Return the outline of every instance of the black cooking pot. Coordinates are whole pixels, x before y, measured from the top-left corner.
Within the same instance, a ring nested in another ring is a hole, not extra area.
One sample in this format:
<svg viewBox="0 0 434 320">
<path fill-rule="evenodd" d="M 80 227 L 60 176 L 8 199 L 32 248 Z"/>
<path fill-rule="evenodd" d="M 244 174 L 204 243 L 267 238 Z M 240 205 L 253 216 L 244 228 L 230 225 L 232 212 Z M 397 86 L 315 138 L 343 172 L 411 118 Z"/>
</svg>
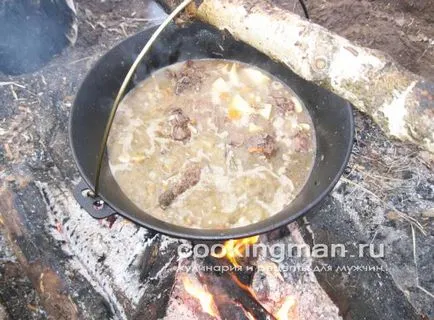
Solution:
<svg viewBox="0 0 434 320">
<path fill-rule="evenodd" d="M 220 240 L 244 237 L 260 234 L 290 223 L 316 206 L 331 190 L 338 180 L 347 164 L 352 148 L 354 126 L 351 106 L 348 102 L 326 90 L 300 78 L 283 65 L 274 61 L 250 46 L 235 40 L 231 36 L 198 22 L 180 28 L 174 25 L 168 26 L 140 65 L 128 90 L 157 70 L 171 64 L 189 59 L 208 58 L 220 58 L 236 60 L 254 65 L 272 74 L 287 84 L 304 102 L 314 122 L 318 149 L 314 167 L 308 182 L 293 202 L 283 210 L 266 220 L 244 227 L 222 230 L 206 230 L 181 227 L 157 219 L 138 208 L 121 190 L 110 171 L 106 154 L 102 166 L 99 194 L 93 197 L 89 196 L 88 189 L 94 190 L 94 183 L 97 166 L 97 159 L 106 124 L 116 95 L 131 65 L 156 28 L 150 28 L 127 39 L 104 55 L 89 72 L 78 92 L 70 115 L 70 139 L 74 157 L 84 182 L 78 185 L 75 194 L 78 201 L 95 218 L 103 218 L 116 213 L 126 217 L 143 226 L 171 236 L 191 239 L 210 240 Z"/>
</svg>

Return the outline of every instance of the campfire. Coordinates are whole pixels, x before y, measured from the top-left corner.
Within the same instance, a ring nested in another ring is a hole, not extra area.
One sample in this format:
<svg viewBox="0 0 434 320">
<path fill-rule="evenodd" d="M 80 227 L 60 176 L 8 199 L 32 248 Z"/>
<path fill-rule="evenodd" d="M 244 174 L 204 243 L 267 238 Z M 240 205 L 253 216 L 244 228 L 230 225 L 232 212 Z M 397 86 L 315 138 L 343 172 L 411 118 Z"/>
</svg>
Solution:
<svg viewBox="0 0 434 320">
<path fill-rule="evenodd" d="M 186 275 L 183 279 L 183 286 L 187 293 L 199 301 L 201 306 L 202 310 L 210 315 L 215 318 L 219 317 L 218 311 L 217 309 L 212 295 L 203 288 L 202 285 L 198 284 L 196 280 L 192 280 Z"/>
<path fill-rule="evenodd" d="M 190 266 L 192 271 L 182 273 L 176 286 L 177 295 L 183 302 L 184 306 L 199 319 L 245 319 L 250 320 L 257 319 L 290 320 L 299 319 L 298 312 L 297 298 L 285 282 L 277 264 L 273 262 L 250 257 L 247 253 L 251 252 L 251 246 L 260 242 L 259 236 L 227 241 L 220 246 L 221 251 L 199 261 L 195 261 Z"/>
<path fill-rule="evenodd" d="M 222 253 L 214 254 L 214 257 L 221 258 L 225 258 L 235 266 L 240 268 L 240 265 L 236 259 L 242 258 L 248 246 L 248 245 L 257 243 L 259 240 L 259 236 L 253 236 L 255 237 L 245 238 L 241 239 L 229 240 L 225 242 L 221 252 Z"/>
<path fill-rule="evenodd" d="M 0 50 L 2 121 L 0 125 L 0 174 L 1 178 L 0 217 L 0 318 L 107 319 L 174 320 L 259 319 L 337 320 L 342 319 L 426 319 L 434 317 L 430 251 L 432 246 L 434 122 L 434 63 L 432 19 L 434 8 L 428 1 L 374 1 L 339 0 L 309 1 L 310 21 L 293 13 L 295 1 L 196 0 L 166 29 L 136 71 L 128 90 L 147 78 L 150 72 L 188 58 L 232 59 L 252 65 L 288 81 L 320 117 L 314 126 L 330 125 L 333 140 L 318 153 L 318 165 L 325 166 L 306 190 L 318 190 L 318 195 L 341 175 L 334 157 L 348 152 L 354 140 L 354 151 L 344 175 L 322 205 L 300 196 L 300 207 L 309 208 L 309 214 L 282 214 L 266 223 L 241 227 L 239 231 L 220 226 L 213 231 L 173 227 L 137 211 L 113 185 L 104 162 L 100 192 L 94 183 L 97 156 L 111 104 L 130 65 L 161 22 L 168 18 L 154 1 L 161 2 L 169 15 L 183 0 L 83 1 L 66 0 L 46 1 L 24 1 L 0 0 L 0 14 L 5 50 Z M 220 249 L 205 256 L 182 257 L 178 248 L 190 241 L 209 241 Z M 262 253 L 250 255 L 257 244 L 269 249 L 295 245 L 313 248 L 293 256 L 286 251 L 279 261 Z M 331 113 L 354 120 L 356 135 L 353 140 L 351 124 L 342 132 L 344 122 Z M 168 123 L 168 133 L 188 132 L 184 126 Z M 333 255 L 333 248 L 344 245 L 347 256 Z M 230 116 L 237 119 L 241 109 L 230 107 Z M 247 148 L 258 157 L 266 148 Z M 65 46 L 74 43 L 79 28 L 77 45 L 60 53 Z M 182 189 L 175 175 L 173 192 Z M 381 246 L 386 254 L 370 254 L 373 245 L 376 253 Z M 217 207 L 215 217 L 218 223 L 223 211 Z M 336 168 L 332 176 L 316 180 L 331 172 L 329 166 Z M 225 241 L 257 233 L 261 236 Z M 188 107 L 183 103 L 174 103 L 175 107 Z M 79 200 L 73 198 L 73 185 Z M 36 73 L 32 72 L 54 59 Z"/>
</svg>

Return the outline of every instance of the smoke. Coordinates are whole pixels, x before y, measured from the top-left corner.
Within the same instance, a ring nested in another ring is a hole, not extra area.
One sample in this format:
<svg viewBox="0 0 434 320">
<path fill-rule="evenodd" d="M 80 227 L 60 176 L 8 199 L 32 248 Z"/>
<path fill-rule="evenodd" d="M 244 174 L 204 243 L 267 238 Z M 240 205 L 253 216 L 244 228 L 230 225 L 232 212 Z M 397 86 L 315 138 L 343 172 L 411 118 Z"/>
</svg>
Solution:
<svg viewBox="0 0 434 320">
<path fill-rule="evenodd" d="M 76 33 L 75 14 L 73 4 L 71 0 L 42 0 L 38 1 L 26 0 L 5 0 L 0 2 L 0 71 L 6 74 L 15 75 L 35 71 L 47 63 L 55 55 L 61 52 L 64 47 L 75 41 L 76 37 Z"/>
</svg>

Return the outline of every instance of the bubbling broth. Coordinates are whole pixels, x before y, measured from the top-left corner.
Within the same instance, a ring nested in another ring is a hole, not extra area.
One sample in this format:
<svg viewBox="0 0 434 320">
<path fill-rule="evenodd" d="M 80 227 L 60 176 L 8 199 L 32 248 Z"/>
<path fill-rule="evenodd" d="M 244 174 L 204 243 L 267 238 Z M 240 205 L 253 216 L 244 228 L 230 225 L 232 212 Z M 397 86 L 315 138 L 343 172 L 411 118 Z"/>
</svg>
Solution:
<svg viewBox="0 0 434 320">
<path fill-rule="evenodd" d="M 119 107 L 108 141 L 108 153 L 110 169 L 121 189 L 139 208 L 157 218 L 173 224 L 187 227 L 207 229 L 219 229 L 245 226 L 265 219 L 279 212 L 292 201 L 304 186 L 313 167 L 316 149 L 315 132 L 309 113 L 294 92 L 281 81 L 253 66 L 229 60 L 206 59 L 182 62 L 159 70 L 143 81 L 124 98 Z"/>
</svg>

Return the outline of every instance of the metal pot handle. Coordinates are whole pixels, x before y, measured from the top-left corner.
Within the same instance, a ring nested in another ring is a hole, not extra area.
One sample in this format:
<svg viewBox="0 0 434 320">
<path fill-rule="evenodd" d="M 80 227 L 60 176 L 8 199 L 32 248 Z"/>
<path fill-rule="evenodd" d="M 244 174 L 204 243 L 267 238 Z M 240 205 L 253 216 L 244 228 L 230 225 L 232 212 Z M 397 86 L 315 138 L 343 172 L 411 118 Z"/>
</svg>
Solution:
<svg viewBox="0 0 434 320">
<path fill-rule="evenodd" d="M 82 208 L 87 212 L 94 218 L 99 219 L 103 219 L 113 215 L 117 213 L 114 209 L 111 208 L 108 204 L 92 191 L 86 183 L 82 179 L 73 190 L 73 195 Z"/>
<path fill-rule="evenodd" d="M 99 191 L 100 176 L 104 154 L 106 147 L 107 142 L 109 135 L 114 119 L 117 110 L 122 98 L 123 98 L 128 85 L 137 68 L 155 41 L 165 28 L 186 6 L 190 4 L 194 0 L 184 0 L 166 19 L 157 29 L 148 41 L 133 63 L 123 81 L 112 107 L 107 124 L 105 129 L 97 159 L 97 163 L 95 179 L 94 183 L 95 187 L 93 191 L 95 195 L 98 195 Z"/>
</svg>

